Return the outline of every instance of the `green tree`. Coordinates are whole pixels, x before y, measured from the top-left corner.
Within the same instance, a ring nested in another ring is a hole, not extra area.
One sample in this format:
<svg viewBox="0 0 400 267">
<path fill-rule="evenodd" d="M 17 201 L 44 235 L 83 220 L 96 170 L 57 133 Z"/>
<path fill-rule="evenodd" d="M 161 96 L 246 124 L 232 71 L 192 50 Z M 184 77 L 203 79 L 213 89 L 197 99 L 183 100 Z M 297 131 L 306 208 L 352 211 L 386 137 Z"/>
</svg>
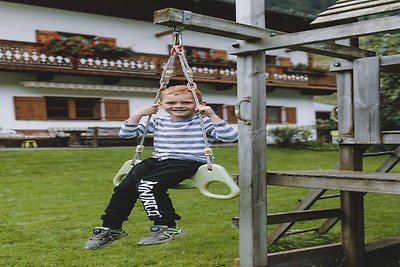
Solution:
<svg viewBox="0 0 400 267">
<path fill-rule="evenodd" d="M 398 130 L 400 125 L 400 114 L 399 110 L 400 104 L 400 74 L 396 73 L 381 73 L 381 80 L 380 97 L 381 105 L 381 125 L 384 130 Z M 383 55 L 400 54 L 400 33 L 396 34 L 386 34 L 366 37 L 361 39 L 361 47 L 375 51 L 377 51 L 377 55 Z"/>
</svg>

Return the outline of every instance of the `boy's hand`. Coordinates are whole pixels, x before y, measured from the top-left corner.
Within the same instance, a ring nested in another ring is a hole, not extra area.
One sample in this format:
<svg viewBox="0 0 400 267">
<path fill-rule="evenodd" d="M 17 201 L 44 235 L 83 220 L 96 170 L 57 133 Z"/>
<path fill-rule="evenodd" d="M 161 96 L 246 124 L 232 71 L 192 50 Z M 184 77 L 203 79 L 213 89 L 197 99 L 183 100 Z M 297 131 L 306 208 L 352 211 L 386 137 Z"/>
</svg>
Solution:
<svg viewBox="0 0 400 267">
<path fill-rule="evenodd" d="M 144 116 L 155 114 L 157 113 L 159 109 L 159 105 L 157 104 L 151 104 L 153 105 L 146 106 L 139 109 L 136 113 L 137 115 Z"/>
<path fill-rule="evenodd" d="M 214 123 L 219 123 L 223 121 L 219 116 L 215 114 L 214 110 L 209 106 L 203 105 L 199 105 L 196 107 L 196 111 L 198 111 L 204 115 L 210 118 L 210 120 Z"/>
<path fill-rule="evenodd" d="M 141 108 L 136 112 L 129 117 L 126 121 L 128 123 L 139 123 L 142 117 L 145 116 L 155 114 L 157 113 L 159 109 L 159 105 L 157 104 L 153 104 Z"/>
<path fill-rule="evenodd" d="M 214 115 L 216 115 L 213 109 L 209 106 L 202 105 L 198 105 L 196 108 L 196 111 L 198 111 L 204 115 L 208 117 L 210 117 Z"/>
</svg>

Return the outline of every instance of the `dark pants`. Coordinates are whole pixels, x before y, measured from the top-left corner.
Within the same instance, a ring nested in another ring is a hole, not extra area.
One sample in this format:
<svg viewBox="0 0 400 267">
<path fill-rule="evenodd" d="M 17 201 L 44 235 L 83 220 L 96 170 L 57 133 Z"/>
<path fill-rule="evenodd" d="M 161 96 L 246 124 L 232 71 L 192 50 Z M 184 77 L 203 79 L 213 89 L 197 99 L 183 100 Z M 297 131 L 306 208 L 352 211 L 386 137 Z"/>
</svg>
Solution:
<svg viewBox="0 0 400 267">
<path fill-rule="evenodd" d="M 188 160 L 177 160 L 173 159 L 163 160 L 149 158 L 136 165 L 135 165 L 123 181 L 116 187 L 104 214 L 100 217 L 103 221 L 103 226 L 114 229 L 118 229 L 122 227 L 122 223 L 127 220 L 137 200 L 140 199 L 149 219 L 154 221 L 154 224 L 166 225 L 171 226 L 175 225 L 175 220 L 182 218 L 176 213 L 171 200 L 167 191 L 170 188 L 174 187 L 184 180 L 193 176 L 202 163 Z"/>
</svg>

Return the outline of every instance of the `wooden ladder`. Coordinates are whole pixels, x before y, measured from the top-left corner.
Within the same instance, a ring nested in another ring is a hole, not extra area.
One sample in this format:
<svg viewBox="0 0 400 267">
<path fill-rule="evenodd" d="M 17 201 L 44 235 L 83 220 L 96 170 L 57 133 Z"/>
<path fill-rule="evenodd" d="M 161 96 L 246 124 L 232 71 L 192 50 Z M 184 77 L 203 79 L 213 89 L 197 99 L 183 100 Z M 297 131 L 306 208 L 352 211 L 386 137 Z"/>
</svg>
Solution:
<svg viewBox="0 0 400 267">
<path fill-rule="evenodd" d="M 276 214 L 268 215 L 268 224 L 272 224 L 276 223 L 274 217 L 280 217 L 284 220 L 282 217 L 286 217 L 286 221 L 292 219 L 288 222 L 281 223 L 272 231 L 268 237 L 268 243 L 273 244 L 285 235 L 290 235 L 314 231 L 319 234 L 326 234 L 336 224 L 340 221 L 340 209 L 329 209 L 309 211 L 309 210 L 317 201 L 330 198 L 339 197 L 341 194 L 329 195 L 324 195 L 328 189 L 312 189 L 299 203 L 292 211 L 285 214 Z M 385 173 L 390 171 L 400 160 L 400 145 L 396 150 L 390 153 L 390 157 L 384 161 L 380 167 L 375 172 Z M 321 219 L 322 218 L 328 219 L 318 227 L 303 230 L 289 231 L 297 221 L 317 219 Z M 364 154 L 364 156 L 370 156 L 373 154 Z M 377 153 L 373 155 L 382 155 L 382 153 Z M 337 165 L 334 169 L 338 169 Z"/>
</svg>

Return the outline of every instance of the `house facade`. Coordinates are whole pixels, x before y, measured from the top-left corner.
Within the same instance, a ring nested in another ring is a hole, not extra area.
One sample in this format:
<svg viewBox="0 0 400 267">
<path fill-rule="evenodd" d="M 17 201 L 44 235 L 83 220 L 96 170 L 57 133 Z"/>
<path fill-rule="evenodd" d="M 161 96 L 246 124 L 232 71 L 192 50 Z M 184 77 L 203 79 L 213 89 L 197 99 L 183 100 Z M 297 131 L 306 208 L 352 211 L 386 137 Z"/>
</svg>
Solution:
<svg viewBox="0 0 400 267">
<path fill-rule="evenodd" d="M 12 135 L 19 136 L 23 139 L 60 133 L 84 132 L 90 128 L 117 128 L 134 111 L 139 107 L 153 103 L 159 84 L 160 75 L 169 55 L 172 39 L 172 35 L 168 28 L 156 25 L 139 16 L 140 11 L 136 10 L 137 18 L 118 17 L 101 14 L 19 3 L 13 3 L 19 1 L 0 1 L 0 125 L 3 137 Z M 313 104 L 313 95 L 335 93 L 335 78 L 333 74 L 313 70 L 309 55 L 303 52 L 284 50 L 277 50 L 267 55 L 266 75 L 267 87 L 267 127 L 274 127 L 282 125 L 313 126 L 315 122 L 315 112 Z M 235 57 L 228 55 L 226 51 L 228 47 L 235 40 L 205 34 L 183 31 L 183 41 L 189 64 L 192 68 L 195 80 L 206 102 L 214 108 L 218 114 L 233 125 L 237 123 L 234 112 L 234 108 L 236 101 L 236 70 Z M 69 36 L 79 35 L 94 43 L 104 43 L 112 46 L 131 47 L 135 54 L 122 58 L 96 57 L 84 57 L 74 60 L 49 52 L 43 53 L 43 43 L 57 35 Z M 171 84 L 185 83 L 183 76 L 176 64 L 176 75 L 171 79 Z"/>
</svg>

